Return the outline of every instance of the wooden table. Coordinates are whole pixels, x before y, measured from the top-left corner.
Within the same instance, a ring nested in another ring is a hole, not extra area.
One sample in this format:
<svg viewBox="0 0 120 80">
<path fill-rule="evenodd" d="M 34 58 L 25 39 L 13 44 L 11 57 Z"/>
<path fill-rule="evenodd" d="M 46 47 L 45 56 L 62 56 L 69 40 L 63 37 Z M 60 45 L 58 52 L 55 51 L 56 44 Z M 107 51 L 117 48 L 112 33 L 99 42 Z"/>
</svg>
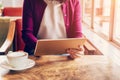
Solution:
<svg viewBox="0 0 120 80">
<path fill-rule="evenodd" d="M 33 67 L 29 69 L 22 71 L 17 72 L 15 71 L 10 71 L 9 73 L 2 77 L 2 80 L 120 80 L 120 65 L 117 64 L 113 62 L 114 61 L 102 55 L 83 55 L 79 58 L 74 60 L 71 60 L 64 56 L 56 56 L 50 55 L 52 56 L 43 56 L 40 58 L 32 56 L 30 56 L 30 58 L 36 61 L 36 65 Z"/>
</svg>

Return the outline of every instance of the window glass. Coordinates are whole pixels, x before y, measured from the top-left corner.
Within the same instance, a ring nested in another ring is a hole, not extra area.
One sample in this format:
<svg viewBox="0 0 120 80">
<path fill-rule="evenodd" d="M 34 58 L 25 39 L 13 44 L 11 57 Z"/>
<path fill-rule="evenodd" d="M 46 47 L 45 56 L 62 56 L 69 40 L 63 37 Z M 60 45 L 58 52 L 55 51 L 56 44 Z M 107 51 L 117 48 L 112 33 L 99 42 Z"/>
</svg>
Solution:
<svg viewBox="0 0 120 80">
<path fill-rule="evenodd" d="M 110 20 L 110 16 L 111 4 L 111 0 L 94 0 L 94 31 L 98 33 L 102 34 L 107 37 L 109 37 L 109 32 Z"/>
<path fill-rule="evenodd" d="M 115 14 L 114 17 L 115 15 L 115 19 L 114 32 L 114 36 L 113 36 L 115 40 L 119 42 L 120 44 L 120 0 L 116 0 L 115 10 Z"/>
<path fill-rule="evenodd" d="M 90 27 L 91 25 L 91 17 L 92 13 L 91 15 L 92 11 L 92 0 L 83 0 L 83 21 L 89 25 Z"/>
</svg>

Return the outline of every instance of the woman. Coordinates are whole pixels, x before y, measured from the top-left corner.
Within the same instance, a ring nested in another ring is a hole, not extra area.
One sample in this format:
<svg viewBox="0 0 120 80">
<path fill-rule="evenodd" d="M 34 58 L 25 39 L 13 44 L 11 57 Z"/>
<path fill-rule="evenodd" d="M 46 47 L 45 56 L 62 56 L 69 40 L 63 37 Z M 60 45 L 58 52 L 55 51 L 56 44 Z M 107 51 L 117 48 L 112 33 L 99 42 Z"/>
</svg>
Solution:
<svg viewBox="0 0 120 80">
<path fill-rule="evenodd" d="M 24 0 L 23 11 L 23 25 L 22 36 L 25 43 L 25 51 L 29 53 L 30 54 L 34 49 L 36 45 L 37 40 L 40 39 L 52 39 L 69 38 L 77 38 L 82 37 L 81 21 L 81 17 L 80 0 Z M 80 48 L 79 51 L 77 51 L 73 49 L 67 49 L 67 52 L 70 53 L 71 58 L 75 58 L 78 57 L 79 53 L 84 51 L 79 47 Z"/>
</svg>

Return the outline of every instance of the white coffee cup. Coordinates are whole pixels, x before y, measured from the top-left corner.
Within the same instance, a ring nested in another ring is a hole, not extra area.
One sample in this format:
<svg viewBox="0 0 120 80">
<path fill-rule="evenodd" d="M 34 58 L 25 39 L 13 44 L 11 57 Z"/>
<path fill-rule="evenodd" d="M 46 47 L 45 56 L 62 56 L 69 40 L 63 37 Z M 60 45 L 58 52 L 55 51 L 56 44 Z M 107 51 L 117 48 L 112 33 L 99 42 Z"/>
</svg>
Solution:
<svg viewBox="0 0 120 80">
<path fill-rule="evenodd" d="M 9 65 L 14 68 L 22 68 L 26 67 L 28 59 L 28 53 L 22 51 L 14 52 L 10 51 L 9 53 L 8 51 L 7 57 Z"/>
</svg>

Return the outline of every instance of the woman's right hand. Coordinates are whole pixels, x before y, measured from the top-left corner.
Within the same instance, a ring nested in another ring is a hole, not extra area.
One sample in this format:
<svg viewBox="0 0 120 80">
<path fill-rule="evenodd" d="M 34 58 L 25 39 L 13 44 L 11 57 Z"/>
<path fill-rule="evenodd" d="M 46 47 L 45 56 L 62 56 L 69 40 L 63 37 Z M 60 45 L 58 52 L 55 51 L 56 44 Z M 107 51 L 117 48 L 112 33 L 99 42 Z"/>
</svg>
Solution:
<svg viewBox="0 0 120 80">
<path fill-rule="evenodd" d="M 82 46 L 78 46 L 78 48 L 70 48 L 66 49 L 66 52 L 70 54 L 70 58 L 73 59 L 78 58 L 82 55 L 84 54 L 84 47 Z"/>
</svg>

